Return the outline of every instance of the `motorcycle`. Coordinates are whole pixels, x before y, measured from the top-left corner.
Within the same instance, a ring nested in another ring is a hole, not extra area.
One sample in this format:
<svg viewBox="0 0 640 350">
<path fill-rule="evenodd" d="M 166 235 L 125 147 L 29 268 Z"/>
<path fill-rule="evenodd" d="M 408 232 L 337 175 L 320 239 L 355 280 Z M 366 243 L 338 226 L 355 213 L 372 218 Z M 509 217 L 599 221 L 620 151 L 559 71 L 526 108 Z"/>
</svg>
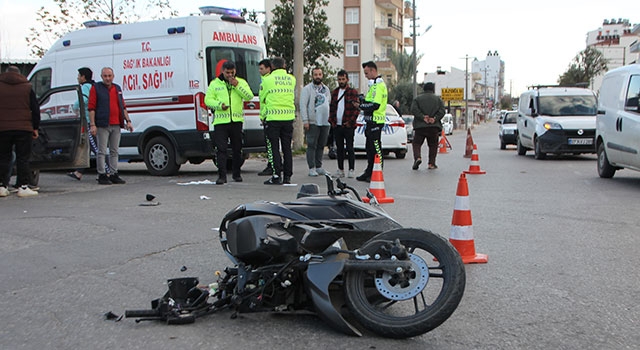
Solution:
<svg viewBox="0 0 640 350">
<path fill-rule="evenodd" d="M 235 266 L 225 268 L 224 273 L 216 272 L 215 282 L 202 285 L 196 277 L 168 279 L 168 292 L 152 301 L 150 310 L 125 310 L 125 317 L 136 318 L 136 322 L 159 319 L 169 324 L 191 324 L 198 317 L 228 309 L 233 310 L 232 318 L 244 312 L 294 312 L 300 310 L 312 311 L 334 328 L 349 335 L 362 336 L 362 328 L 385 337 L 404 338 L 420 335 L 435 329 L 452 315 L 462 298 L 465 286 L 465 269 L 459 254 L 449 241 L 425 229 L 405 228 L 383 211 L 369 191 L 370 204 L 365 204 L 356 190 L 340 180 L 327 176 L 327 195 L 320 195 L 318 184 L 302 184 L 295 201 L 278 203 L 262 201 L 239 205 L 224 216 L 217 231 L 223 251 Z M 355 322 L 348 322 L 343 315 L 344 305 Z"/>
</svg>

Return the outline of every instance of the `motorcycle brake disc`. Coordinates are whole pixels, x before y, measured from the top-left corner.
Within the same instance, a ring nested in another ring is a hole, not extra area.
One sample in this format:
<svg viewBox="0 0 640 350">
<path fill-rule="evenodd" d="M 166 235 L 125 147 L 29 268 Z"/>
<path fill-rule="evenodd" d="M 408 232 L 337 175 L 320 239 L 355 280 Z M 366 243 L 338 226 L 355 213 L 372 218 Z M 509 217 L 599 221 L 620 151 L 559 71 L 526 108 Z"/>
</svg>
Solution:
<svg viewBox="0 0 640 350">
<path fill-rule="evenodd" d="M 419 256 L 408 253 L 411 264 L 411 270 L 398 273 L 383 272 L 380 277 L 375 278 L 376 289 L 385 297 L 389 299 L 399 301 L 411 299 L 420 293 L 424 289 L 428 282 L 429 276 L 428 266 L 425 260 Z M 415 276 L 409 277 L 408 274 L 414 272 Z M 403 282 L 408 282 L 408 286 L 403 286 Z"/>
</svg>

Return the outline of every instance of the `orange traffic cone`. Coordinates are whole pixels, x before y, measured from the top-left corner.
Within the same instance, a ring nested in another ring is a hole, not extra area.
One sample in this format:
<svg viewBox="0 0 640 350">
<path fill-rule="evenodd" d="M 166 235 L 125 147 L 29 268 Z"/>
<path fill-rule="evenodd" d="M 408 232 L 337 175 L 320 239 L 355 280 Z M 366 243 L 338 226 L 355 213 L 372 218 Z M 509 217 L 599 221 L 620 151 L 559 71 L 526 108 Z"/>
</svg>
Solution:
<svg viewBox="0 0 640 350">
<path fill-rule="evenodd" d="M 479 158 L 477 152 L 477 146 L 475 143 L 473 146 L 473 150 L 471 159 L 471 163 L 469 167 L 469 170 L 465 170 L 464 173 L 467 174 L 486 174 L 486 171 L 481 170 L 479 163 Z"/>
<path fill-rule="evenodd" d="M 451 145 L 446 137 L 444 130 L 443 129 L 442 134 L 439 142 L 439 146 L 438 153 L 448 153 L 448 152 L 447 148 L 452 149 Z"/>
<path fill-rule="evenodd" d="M 394 203 L 394 198 L 386 196 L 384 185 L 383 174 L 379 155 L 376 154 L 369 188 L 369 191 L 375 196 L 378 203 Z M 369 198 L 364 197 L 363 200 L 365 203 L 369 203 Z"/>
<path fill-rule="evenodd" d="M 472 157 L 473 149 L 473 144 L 474 146 L 473 140 L 470 129 L 467 129 L 466 143 L 465 146 L 465 152 L 463 156 L 463 157 L 467 158 L 471 158 Z"/>
<path fill-rule="evenodd" d="M 472 219 L 469 201 L 469 195 L 467 182 L 465 174 L 463 172 L 459 178 L 452 220 L 452 224 L 449 241 L 457 250 L 461 256 L 463 263 L 488 263 L 488 256 L 485 254 L 477 254 L 475 250 L 475 245 L 473 236 Z"/>
</svg>

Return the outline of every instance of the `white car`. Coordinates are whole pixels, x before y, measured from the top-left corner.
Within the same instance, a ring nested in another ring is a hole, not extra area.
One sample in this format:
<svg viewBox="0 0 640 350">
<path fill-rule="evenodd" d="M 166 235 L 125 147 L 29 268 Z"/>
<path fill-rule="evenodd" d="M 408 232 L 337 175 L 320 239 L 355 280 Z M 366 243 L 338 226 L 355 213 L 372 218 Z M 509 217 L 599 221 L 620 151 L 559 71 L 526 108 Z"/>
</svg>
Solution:
<svg viewBox="0 0 640 350">
<path fill-rule="evenodd" d="M 498 123 L 500 124 L 499 131 L 500 149 L 506 149 L 506 146 L 510 144 L 515 145 L 517 144 L 517 123 L 518 111 L 511 111 L 504 114 L 502 118 L 498 119 Z"/>
<path fill-rule="evenodd" d="M 386 120 L 382 132 L 381 139 L 383 154 L 386 155 L 392 152 L 395 153 L 396 158 L 401 159 L 405 159 L 408 150 L 407 143 L 407 138 L 406 125 L 404 120 L 389 103 L 386 108 Z M 362 112 L 357 119 L 354 141 L 354 152 L 366 152 L 365 145 L 366 138 L 365 133 L 366 125 Z"/>
<path fill-rule="evenodd" d="M 607 72 L 600 88 L 599 106 L 596 119 L 596 144 L 598 159 L 597 167 L 599 176 L 603 178 L 612 178 L 616 171 L 626 168 L 640 171 L 640 64 L 632 64 Z"/>
<path fill-rule="evenodd" d="M 443 117 L 441 121 L 445 135 L 452 135 L 453 131 L 453 118 L 451 114 L 447 113 Z"/>
</svg>

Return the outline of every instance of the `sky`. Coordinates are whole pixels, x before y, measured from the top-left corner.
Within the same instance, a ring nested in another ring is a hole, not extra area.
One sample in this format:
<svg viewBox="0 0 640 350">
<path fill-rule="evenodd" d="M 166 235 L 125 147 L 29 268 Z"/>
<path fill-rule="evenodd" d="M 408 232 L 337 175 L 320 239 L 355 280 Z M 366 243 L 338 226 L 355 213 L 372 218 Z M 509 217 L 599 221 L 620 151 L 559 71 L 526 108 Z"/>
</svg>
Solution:
<svg viewBox="0 0 640 350">
<path fill-rule="evenodd" d="M 586 47 L 586 33 L 601 27 L 604 19 L 618 18 L 629 19 L 632 24 L 640 23 L 640 2 L 631 0 L 581 0 L 540 0 L 532 1 L 510 0 L 476 0 L 436 1 L 416 0 L 417 33 L 421 33 L 431 24 L 431 30 L 417 37 L 417 52 L 424 55 L 418 68 L 418 81 L 422 81 L 423 73 L 435 71 L 438 65 L 448 72 L 452 67 L 465 70 L 465 55 L 484 60 L 488 51 L 497 51 L 505 65 L 505 91 L 517 95 L 531 85 L 556 84 L 558 78 L 567 68 L 575 56 Z M 29 33 L 29 28 L 37 24 L 35 12 L 42 6 L 55 9 L 53 0 L 24 0 L 18 1 L 0 0 L 0 54 L 1 58 L 29 58 L 29 52 L 24 39 Z M 198 12 L 198 7 L 217 3 L 211 0 L 170 0 L 171 5 L 182 15 Z M 264 10 L 264 0 L 234 0 L 233 5 L 238 8 Z"/>
</svg>

